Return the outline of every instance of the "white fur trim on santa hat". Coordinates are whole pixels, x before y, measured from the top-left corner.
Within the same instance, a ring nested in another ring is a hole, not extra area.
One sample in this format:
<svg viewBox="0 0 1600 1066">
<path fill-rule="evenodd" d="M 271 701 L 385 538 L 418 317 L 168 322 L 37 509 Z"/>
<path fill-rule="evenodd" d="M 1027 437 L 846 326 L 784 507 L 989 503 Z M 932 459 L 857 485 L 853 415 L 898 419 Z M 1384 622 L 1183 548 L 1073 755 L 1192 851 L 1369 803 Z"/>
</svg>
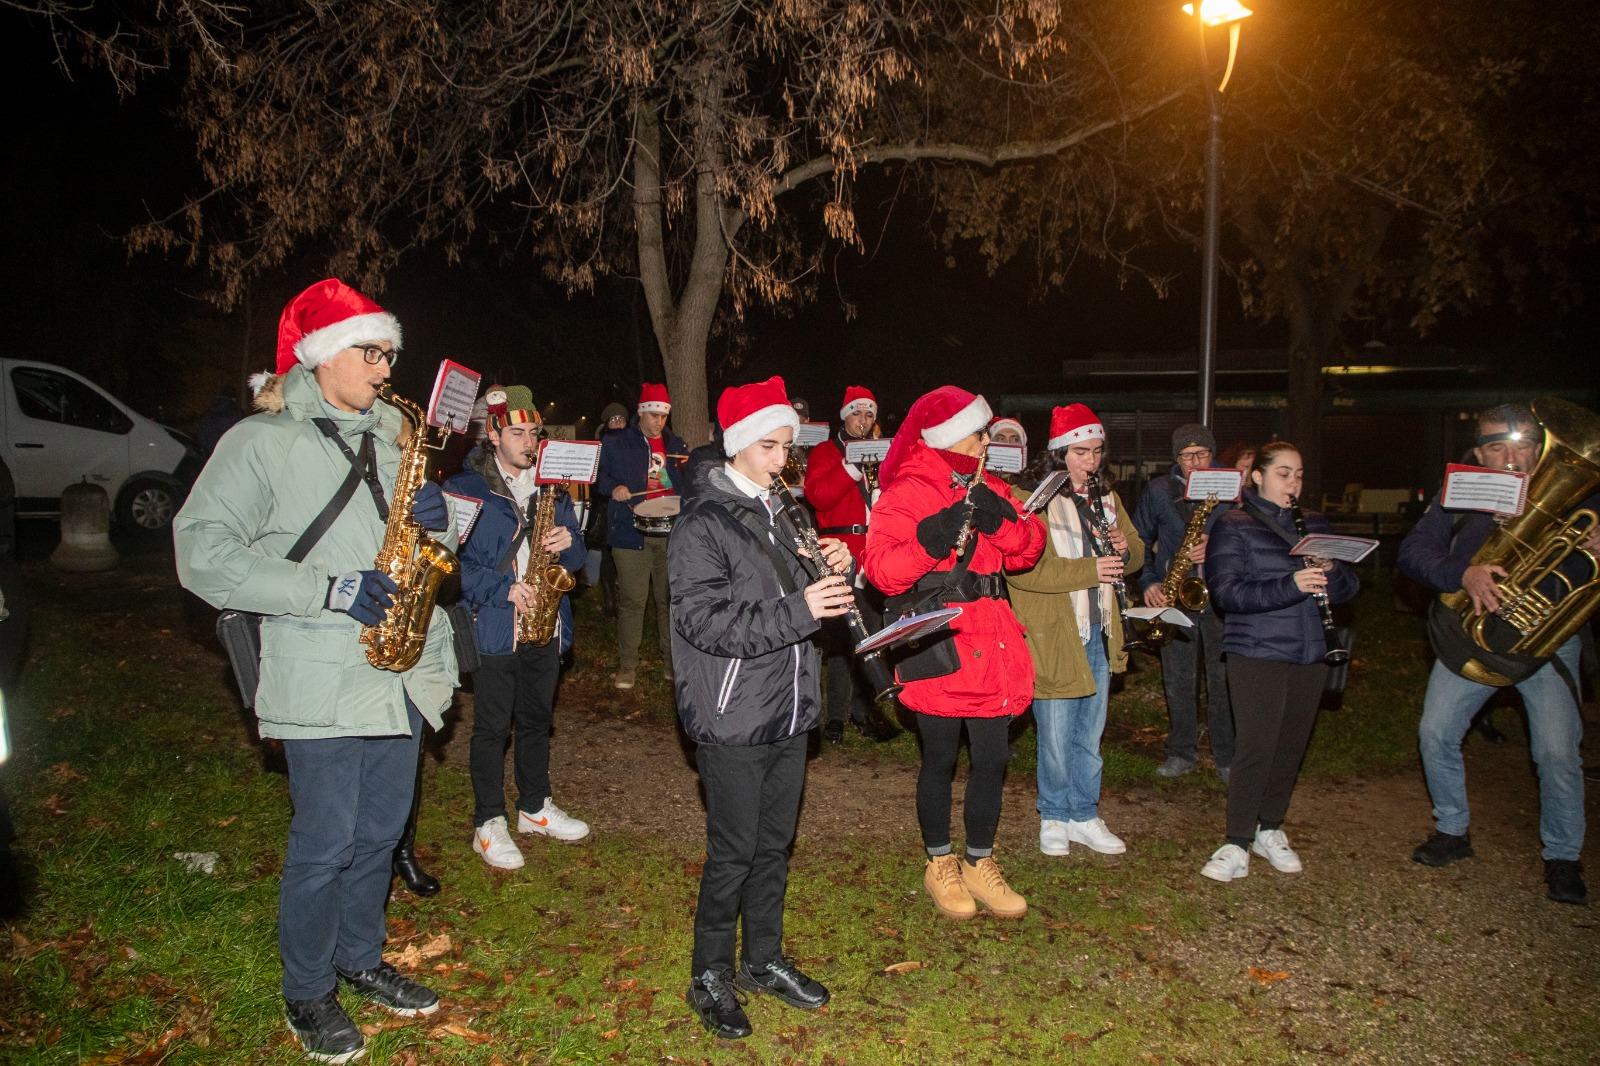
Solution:
<svg viewBox="0 0 1600 1066">
<path fill-rule="evenodd" d="M 401 330 L 397 318 L 386 312 L 375 312 L 349 317 L 304 335 L 294 345 L 295 356 L 303 365 L 313 368 L 327 362 L 341 351 L 358 343 L 390 341 L 397 350 L 401 345 Z"/>
<path fill-rule="evenodd" d="M 864 397 L 853 400 L 841 408 L 839 418 L 843 419 L 858 411 L 869 411 L 875 419 L 879 409 L 877 403 L 870 399 Z"/>
<path fill-rule="evenodd" d="M 724 429 L 724 452 L 730 458 L 745 448 L 767 436 L 771 432 L 784 426 L 796 428 L 800 425 L 799 415 L 790 404 L 775 404 L 760 408 Z"/>
<path fill-rule="evenodd" d="M 1072 444 L 1093 439 L 1106 440 L 1106 433 L 1102 424 L 1098 422 L 1085 424 L 1067 432 L 1048 439 L 1048 450 L 1055 450 L 1064 448 Z"/>
<path fill-rule="evenodd" d="M 992 418 L 992 412 L 984 397 L 978 394 L 971 402 L 944 421 L 924 428 L 920 433 L 924 442 L 935 449 L 946 449 L 968 436 L 985 428 Z"/>
<path fill-rule="evenodd" d="M 671 409 L 671 403 L 660 401 L 646 401 L 638 404 L 637 408 L 637 412 L 641 414 L 648 413 L 654 413 L 669 414 Z"/>
</svg>

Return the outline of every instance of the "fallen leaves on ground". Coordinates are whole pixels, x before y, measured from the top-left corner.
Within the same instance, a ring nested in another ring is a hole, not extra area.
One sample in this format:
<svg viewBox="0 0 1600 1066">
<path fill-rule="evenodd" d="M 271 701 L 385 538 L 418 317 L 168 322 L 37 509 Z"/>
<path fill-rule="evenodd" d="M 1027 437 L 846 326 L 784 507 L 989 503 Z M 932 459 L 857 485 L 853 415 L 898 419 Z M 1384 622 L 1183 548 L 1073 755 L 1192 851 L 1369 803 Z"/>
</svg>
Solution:
<svg viewBox="0 0 1600 1066">
<path fill-rule="evenodd" d="M 1291 975 L 1286 971 L 1274 971 L 1251 965 L 1248 969 L 1248 976 L 1254 981 L 1264 986 L 1269 985 L 1289 979 Z"/>
<path fill-rule="evenodd" d="M 383 956 L 384 960 L 399 969 L 416 969 L 426 960 L 436 958 L 451 951 L 454 946 L 449 934 L 440 934 L 420 946 L 414 942 L 407 944 L 401 951 L 386 952 Z"/>
<path fill-rule="evenodd" d="M 898 975 L 922 969 L 926 965 L 921 961 L 909 960 L 892 964 L 885 967 L 882 972 L 891 975 Z"/>
</svg>

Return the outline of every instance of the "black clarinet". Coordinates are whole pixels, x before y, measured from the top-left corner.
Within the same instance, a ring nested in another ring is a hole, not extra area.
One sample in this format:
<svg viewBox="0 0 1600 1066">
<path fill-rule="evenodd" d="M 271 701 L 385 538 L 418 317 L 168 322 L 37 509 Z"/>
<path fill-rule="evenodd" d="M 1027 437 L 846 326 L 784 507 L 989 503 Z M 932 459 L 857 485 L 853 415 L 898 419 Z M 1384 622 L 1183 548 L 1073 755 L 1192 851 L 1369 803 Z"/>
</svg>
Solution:
<svg viewBox="0 0 1600 1066">
<path fill-rule="evenodd" d="M 1091 520 L 1093 546 L 1097 555 L 1118 555 L 1126 566 L 1129 554 L 1125 552 L 1114 552 L 1109 534 L 1110 524 L 1104 505 L 1100 478 L 1097 471 L 1088 473 L 1085 489 Z M 1120 578 L 1111 583 L 1118 604 L 1123 636 L 1123 647 L 1132 650 L 1149 650 L 1137 636 L 1128 614 L 1129 606 L 1125 582 Z"/>
<path fill-rule="evenodd" d="M 817 580 L 838 574 L 827 562 L 821 550 L 817 533 L 808 513 L 800 505 L 785 481 L 780 476 L 773 479 L 771 490 L 795 528 L 797 545 L 805 554 L 800 556 L 803 567 Z M 889 699 L 903 687 L 894 680 L 892 671 L 882 657 L 882 648 L 858 656 L 863 673 L 878 700 Z M 854 648 L 870 636 L 852 591 L 851 604 L 843 618 Z"/>
<path fill-rule="evenodd" d="M 1349 651 L 1340 646 L 1337 630 L 1332 614 L 1329 598 L 1325 592 L 1312 594 L 1318 608 L 1327 648 L 1323 661 L 1330 666 L 1337 666 L 1346 663 L 1349 658 Z M 1293 523 L 1299 536 L 1303 538 L 1308 535 L 1307 526 L 1297 496 L 1292 496 L 1289 501 Z M 1314 565 L 1311 559 L 1305 559 L 1304 567 L 1309 568 Z"/>
</svg>

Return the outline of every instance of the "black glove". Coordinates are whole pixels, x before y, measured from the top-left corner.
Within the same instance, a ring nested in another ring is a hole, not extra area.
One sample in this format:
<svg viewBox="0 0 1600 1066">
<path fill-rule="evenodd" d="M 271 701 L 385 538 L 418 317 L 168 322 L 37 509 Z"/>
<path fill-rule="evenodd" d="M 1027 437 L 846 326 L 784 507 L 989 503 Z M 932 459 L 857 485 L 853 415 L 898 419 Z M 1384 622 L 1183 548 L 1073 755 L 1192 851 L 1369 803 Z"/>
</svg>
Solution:
<svg viewBox="0 0 1600 1066">
<path fill-rule="evenodd" d="M 442 490 L 436 483 L 427 480 L 419 488 L 414 498 L 411 515 L 412 519 L 424 529 L 432 531 L 443 531 L 449 527 L 449 509 Z"/>
<path fill-rule="evenodd" d="M 1003 522 L 1017 520 L 1017 511 L 1011 503 L 997 494 L 985 484 L 980 483 L 973 488 L 970 497 L 974 510 L 974 527 L 982 534 L 991 535 L 998 531 Z"/>
<path fill-rule="evenodd" d="M 336 577 L 331 580 L 326 603 L 328 609 L 346 613 L 366 627 L 376 625 L 382 621 L 393 602 L 393 595 L 397 590 L 397 584 L 386 574 L 377 570 L 364 570 Z"/>
<path fill-rule="evenodd" d="M 917 538 L 920 545 L 929 556 L 935 559 L 942 559 L 952 552 L 965 518 L 966 506 L 964 501 L 959 501 L 921 520 L 917 527 Z"/>
</svg>

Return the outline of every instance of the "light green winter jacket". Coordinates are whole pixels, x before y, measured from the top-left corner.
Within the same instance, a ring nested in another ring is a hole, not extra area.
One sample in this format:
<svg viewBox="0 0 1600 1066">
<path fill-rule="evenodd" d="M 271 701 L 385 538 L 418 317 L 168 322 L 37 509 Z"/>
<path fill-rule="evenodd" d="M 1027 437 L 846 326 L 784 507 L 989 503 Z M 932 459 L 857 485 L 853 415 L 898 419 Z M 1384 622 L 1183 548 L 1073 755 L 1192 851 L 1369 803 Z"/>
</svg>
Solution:
<svg viewBox="0 0 1600 1066">
<path fill-rule="evenodd" d="M 373 430 L 381 484 L 390 496 L 398 470 L 400 414 L 384 402 L 365 413 L 342 412 L 326 402 L 310 370 L 297 366 L 266 384 L 256 399 L 262 413 L 243 420 L 222 438 L 173 524 L 177 569 L 182 585 L 215 607 L 263 614 L 261 673 L 255 708 L 262 736 L 283 739 L 409 734 L 403 692 L 437 730 L 457 684 L 457 668 L 447 615 L 435 608 L 422 658 L 404 675 L 370 666 L 358 638 L 362 625 L 348 615 L 325 608 L 331 577 L 373 568 L 385 531 L 367 487 L 359 486 L 335 522 L 299 565 L 283 558 L 337 490 L 350 468 L 347 458 L 309 421 L 317 416 L 334 419 L 351 449 L 359 454 L 361 433 Z M 453 550 L 457 541 L 453 522 L 449 531 L 432 535 Z"/>
</svg>

